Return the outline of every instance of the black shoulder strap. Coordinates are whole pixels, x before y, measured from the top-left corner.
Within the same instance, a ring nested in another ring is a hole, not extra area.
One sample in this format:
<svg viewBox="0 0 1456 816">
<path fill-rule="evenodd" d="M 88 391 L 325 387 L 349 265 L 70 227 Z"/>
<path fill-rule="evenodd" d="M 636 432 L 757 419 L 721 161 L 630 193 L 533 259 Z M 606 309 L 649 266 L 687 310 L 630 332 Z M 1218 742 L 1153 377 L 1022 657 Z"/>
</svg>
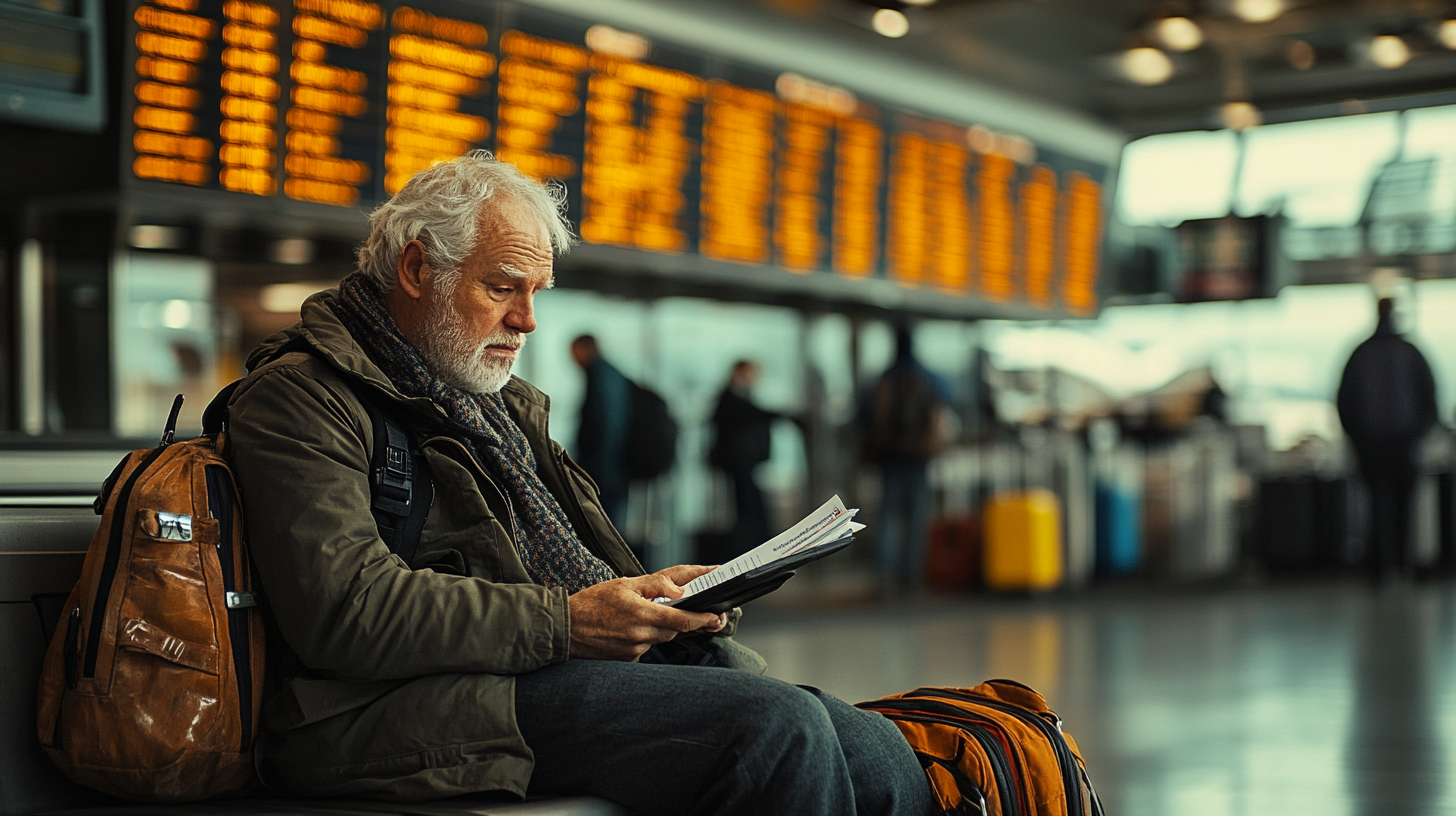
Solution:
<svg viewBox="0 0 1456 816">
<path fill-rule="evenodd" d="M 413 445 L 410 433 L 392 413 L 381 409 L 369 388 L 362 386 L 349 376 L 344 378 L 369 415 L 374 436 L 370 466 L 371 511 L 381 537 L 390 549 L 408 564 L 413 560 L 433 497 L 432 478 L 422 453 Z M 203 434 L 215 434 L 228 428 L 228 403 L 242 380 L 238 380 L 224 387 L 208 405 L 203 414 Z M 314 352 L 312 344 L 292 341 L 285 349 Z"/>
<path fill-rule="evenodd" d="M 409 564 L 415 556 L 419 540 L 433 497 L 433 486 L 428 467 L 421 452 L 412 443 L 411 435 L 392 413 L 382 410 L 371 395 L 351 381 L 351 385 L 370 417 L 373 430 L 373 451 L 370 464 L 371 509 L 381 537 L 393 552 Z"/>
<path fill-rule="evenodd" d="M 228 406 L 234 393 L 242 382 L 241 378 L 222 388 L 209 403 L 204 410 L 202 418 L 202 429 L 204 435 L 214 435 L 226 429 L 228 422 Z"/>
</svg>

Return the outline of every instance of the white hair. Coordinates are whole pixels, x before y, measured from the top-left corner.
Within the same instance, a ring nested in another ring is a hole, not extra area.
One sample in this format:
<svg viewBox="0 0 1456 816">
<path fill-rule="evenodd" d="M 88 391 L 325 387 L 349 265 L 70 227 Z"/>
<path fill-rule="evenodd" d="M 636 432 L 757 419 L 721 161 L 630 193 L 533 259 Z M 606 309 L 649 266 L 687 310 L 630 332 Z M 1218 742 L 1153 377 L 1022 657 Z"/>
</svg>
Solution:
<svg viewBox="0 0 1456 816">
<path fill-rule="evenodd" d="M 487 150 L 472 150 L 460 157 L 418 173 L 392 197 L 377 206 L 369 217 L 370 235 L 357 251 L 358 270 L 373 278 L 385 293 L 392 291 L 397 282 L 397 264 L 406 244 L 417 239 L 424 243 L 426 260 L 444 291 L 452 290 L 459 274 L 459 266 L 476 247 L 481 213 L 487 202 L 499 196 L 525 205 L 547 231 L 555 255 L 567 253 L 575 240 L 564 214 L 566 190 L 558 181 L 545 185 L 523 174 L 515 166 L 497 159 Z"/>
</svg>

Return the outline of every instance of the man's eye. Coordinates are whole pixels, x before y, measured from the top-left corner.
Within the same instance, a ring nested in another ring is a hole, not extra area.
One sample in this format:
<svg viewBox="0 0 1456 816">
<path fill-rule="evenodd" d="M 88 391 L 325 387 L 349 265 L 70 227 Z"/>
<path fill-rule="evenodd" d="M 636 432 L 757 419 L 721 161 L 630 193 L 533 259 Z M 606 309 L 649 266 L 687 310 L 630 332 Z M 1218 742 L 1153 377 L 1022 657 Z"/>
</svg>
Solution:
<svg viewBox="0 0 1456 816">
<path fill-rule="evenodd" d="M 514 291 L 514 287 L 504 286 L 492 287 L 492 291 L 496 294 L 501 295 L 509 295 Z"/>
</svg>

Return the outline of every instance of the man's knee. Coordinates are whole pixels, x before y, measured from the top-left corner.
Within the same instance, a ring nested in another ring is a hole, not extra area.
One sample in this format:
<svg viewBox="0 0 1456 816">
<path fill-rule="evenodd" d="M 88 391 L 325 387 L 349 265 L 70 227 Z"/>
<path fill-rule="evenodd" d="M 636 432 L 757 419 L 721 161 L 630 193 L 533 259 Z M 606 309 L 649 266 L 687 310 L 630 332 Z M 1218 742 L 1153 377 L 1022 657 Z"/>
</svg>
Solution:
<svg viewBox="0 0 1456 816">
<path fill-rule="evenodd" d="M 787 748 L 791 745 L 837 740 L 834 725 L 823 704 L 812 693 L 792 684 L 770 678 L 753 678 L 753 682 L 745 683 L 741 724 L 759 739 Z"/>
</svg>

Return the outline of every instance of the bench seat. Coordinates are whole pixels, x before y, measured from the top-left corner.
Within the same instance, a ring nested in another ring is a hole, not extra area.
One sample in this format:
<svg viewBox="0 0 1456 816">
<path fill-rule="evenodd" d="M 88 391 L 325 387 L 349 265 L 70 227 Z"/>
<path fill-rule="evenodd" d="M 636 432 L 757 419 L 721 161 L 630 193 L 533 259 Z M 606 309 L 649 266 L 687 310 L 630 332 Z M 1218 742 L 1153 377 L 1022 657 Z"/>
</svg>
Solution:
<svg viewBox="0 0 1456 816">
<path fill-rule="evenodd" d="M 52 812 L 56 816 L 216 816 L 379 816 L 384 813 L 399 816 L 630 816 L 629 811 L 602 799 L 591 797 L 563 797 L 507 803 L 469 797 L 414 804 L 387 803 L 358 800 L 245 798 L 180 805 L 131 805 L 75 808 Z"/>
</svg>

